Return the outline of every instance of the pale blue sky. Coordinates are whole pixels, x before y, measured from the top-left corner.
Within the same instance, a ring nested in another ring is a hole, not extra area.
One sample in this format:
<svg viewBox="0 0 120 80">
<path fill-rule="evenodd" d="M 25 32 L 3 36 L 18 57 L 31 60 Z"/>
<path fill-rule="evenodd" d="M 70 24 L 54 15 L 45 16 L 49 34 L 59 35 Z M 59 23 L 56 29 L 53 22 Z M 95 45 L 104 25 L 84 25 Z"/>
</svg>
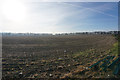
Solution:
<svg viewBox="0 0 120 80">
<path fill-rule="evenodd" d="M 3 1 L 3 3 L 0 7 L 1 13 L 0 12 L 0 17 L 2 17 L 2 19 L 0 19 L 0 26 L 2 26 L 2 32 L 24 32 L 43 33 L 55 33 L 70 32 L 97 31 L 102 31 L 117 30 L 118 28 L 118 3 L 116 2 L 23 2 L 21 1 L 9 0 L 13 2 L 8 2 Z M 7 3 L 7 6 L 6 4 Z"/>
</svg>

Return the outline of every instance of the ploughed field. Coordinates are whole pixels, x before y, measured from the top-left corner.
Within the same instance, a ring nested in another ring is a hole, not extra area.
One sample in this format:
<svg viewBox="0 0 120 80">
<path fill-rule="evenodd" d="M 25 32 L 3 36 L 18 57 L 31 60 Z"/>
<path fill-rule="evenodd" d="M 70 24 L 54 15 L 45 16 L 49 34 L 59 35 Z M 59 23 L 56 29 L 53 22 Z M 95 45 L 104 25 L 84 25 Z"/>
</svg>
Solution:
<svg viewBox="0 0 120 80">
<path fill-rule="evenodd" d="M 81 66 L 88 65 L 92 64 L 93 61 L 97 61 L 99 59 L 108 55 L 110 50 L 115 42 L 116 42 L 115 38 L 111 35 L 107 35 L 91 34 L 81 34 L 77 35 L 60 35 L 40 36 L 3 36 L 2 55 L 3 56 L 2 63 L 2 72 L 3 70 L 2 77 L 5 78 L 59 78 L 63 77 L 67 74 L 68 74 L 77 69 Z M 83 75 L 83 77 L 88 77 L 88 75 Z"/>
</svg>

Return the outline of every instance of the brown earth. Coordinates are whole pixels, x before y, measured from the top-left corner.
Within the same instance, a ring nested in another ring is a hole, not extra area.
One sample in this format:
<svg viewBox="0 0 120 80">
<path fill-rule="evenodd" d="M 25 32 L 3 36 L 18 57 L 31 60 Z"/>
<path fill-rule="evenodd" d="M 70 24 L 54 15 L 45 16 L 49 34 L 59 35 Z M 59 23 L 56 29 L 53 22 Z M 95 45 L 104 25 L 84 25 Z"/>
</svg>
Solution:
<svg viewBox="0 0 120 80">
<path fill-rule="evenodd" d="M 3 77 L 11 77 L 15 78 L 16 77 L 18 78 L 22 76 L 24 78 L 59 78 L 64 76 L 65 75 L 70 74 L 70 72 L 75 70 L 76 69 L 80 66 L 84 66 L 89 63 L 91 63 L 91 64 L 99 58 L 106 56 L 108 54 L 110 54 L 108 52 L 116 41 L 114 37 L 110 35 L 100 35 L 94 34 L 96 35 L 91 34 L 87 35 L 86 34 L 83 34 L 79 35 L 70 35 L 50 36 L 3 36 L 3 43 L 2 47 L 3 57 Z"/>
</svg>

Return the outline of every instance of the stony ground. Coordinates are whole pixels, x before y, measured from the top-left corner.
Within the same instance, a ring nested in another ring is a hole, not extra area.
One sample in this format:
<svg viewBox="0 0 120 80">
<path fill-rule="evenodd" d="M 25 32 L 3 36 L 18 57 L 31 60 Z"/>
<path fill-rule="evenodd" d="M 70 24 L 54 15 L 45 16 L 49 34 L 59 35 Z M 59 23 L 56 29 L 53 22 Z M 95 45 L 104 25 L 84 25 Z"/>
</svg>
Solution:
<svg viewBox="0 0 120 80">
<path fill-rule="evenodd" d="M 92 76 L 93 77 L 92 75 L 88 75 L 89 73 L 91 74 L 91 71 L 87 71 L 89 72 L 81 75 L 78 75 L 79 72 L 86 69 L 89 66 L 93 64 L 99 60 L 109 55 L 110 50 L 113 45 L 116 41 L 113 36 L 109 35 L 87 35 L 83 34 L 85 35 L 75 35 L 55 36 L 18 36 L 3 36 L 3 61 L 2 59 L 3 67 L 3 77 L 8 78 L 63 78 L 67 76 L 65 75 L 69 75 L 69 77 L 73 77 L 77 78 L 84 77 L 88 77 Z"/>
</svg>

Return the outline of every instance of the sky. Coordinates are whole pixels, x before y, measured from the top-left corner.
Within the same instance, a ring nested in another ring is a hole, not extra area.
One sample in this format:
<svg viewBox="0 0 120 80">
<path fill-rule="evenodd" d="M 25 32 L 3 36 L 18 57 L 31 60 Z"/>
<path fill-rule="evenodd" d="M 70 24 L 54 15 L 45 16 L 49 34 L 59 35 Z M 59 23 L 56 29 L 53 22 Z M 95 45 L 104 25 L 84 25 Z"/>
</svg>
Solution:
<svg viewBox="0 0 120 80">
<path fill-rule="evenodd" d="M 58 33 L 75 32 L 94 31 L 103 31 L 118 30 L 118 3 L 116 2 L 42 2 L 34 1 L 12 0 L 4 0 L 0 2 L 0 26 L 1 32 L 7 32 L 24 33 L 28 32 L 33 33 Z"/>
</svg>

